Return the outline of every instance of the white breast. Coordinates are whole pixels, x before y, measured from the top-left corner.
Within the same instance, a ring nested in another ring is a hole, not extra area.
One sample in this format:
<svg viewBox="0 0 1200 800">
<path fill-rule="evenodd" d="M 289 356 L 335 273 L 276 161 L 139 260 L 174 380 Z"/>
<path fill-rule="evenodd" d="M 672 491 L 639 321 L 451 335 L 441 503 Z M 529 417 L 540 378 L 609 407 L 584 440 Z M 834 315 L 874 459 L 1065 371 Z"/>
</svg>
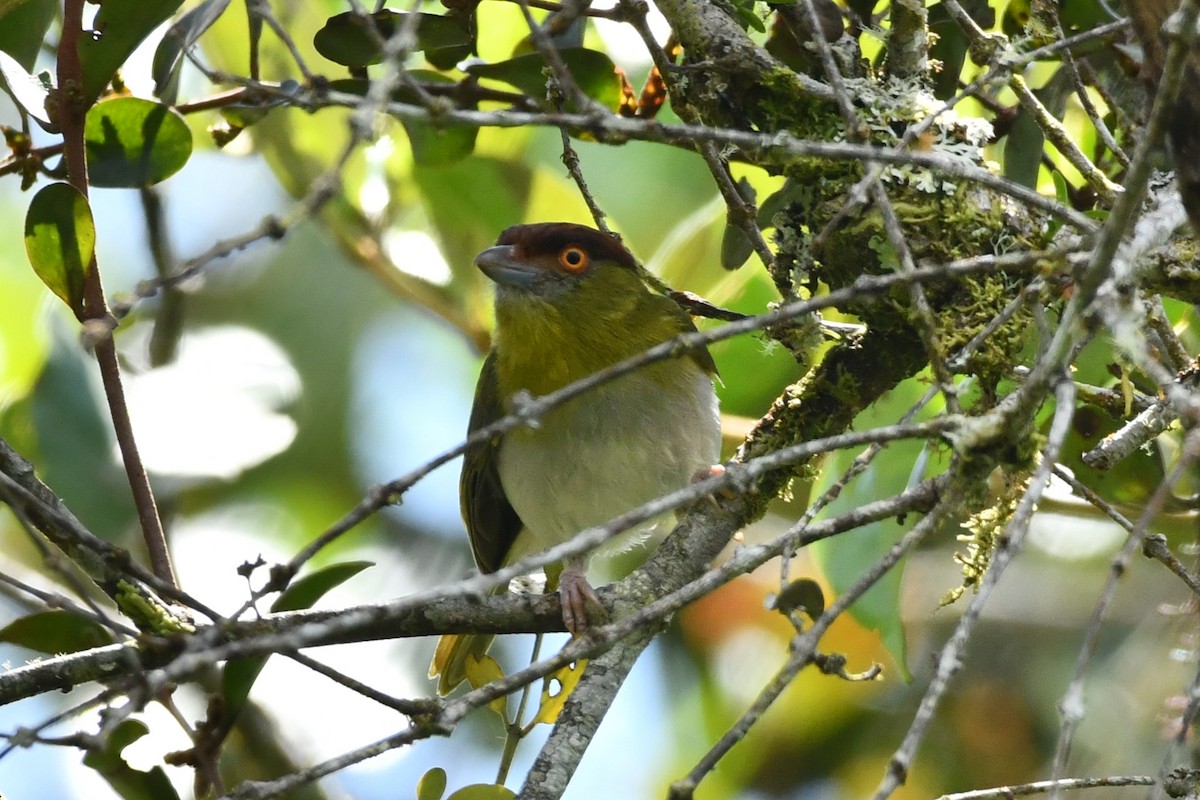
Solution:
<svg viewBox="0 0 1200 800">
<path fill-rule="evenodd" d="M 499 471 L 506 495 L 526 526 L 507 557 L 508 563 L 565 541 L 583 529 L 604 523 L 616 516 L 664 494 L 684 487 L 698 471 L 718 462 L 720 446 L 720 418 L 711 378 L 689 360 L 681 371 L 678 363 L 658 366 L 657 382 L 644 369 L 592 390 L 548 413 L 537 429 L 518 429 L 505 436 L 499 451 Z M 597 552 L 611 555 L 668 532 L 673 517 L 655 520 L 608 543 Z M 673 374 L 674 380 L 663 386 L 662 374 Z"/>
</svg>

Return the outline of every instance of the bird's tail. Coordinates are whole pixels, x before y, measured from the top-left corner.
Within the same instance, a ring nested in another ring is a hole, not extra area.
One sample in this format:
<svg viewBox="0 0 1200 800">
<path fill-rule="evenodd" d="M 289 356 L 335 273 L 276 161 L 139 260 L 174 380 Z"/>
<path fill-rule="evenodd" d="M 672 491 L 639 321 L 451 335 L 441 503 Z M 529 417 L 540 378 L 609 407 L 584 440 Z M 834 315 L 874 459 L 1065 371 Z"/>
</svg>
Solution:
<svg viewBox="0 0 1200 800">
<path fill-rule="evenodd" d="M 437 690 L 439 695 L 447 695 L 466 679 L 470 659 L 480 660 L 487 652 L 496 636 L 489 634 L 447 634 L 440 637 L 428 674 L 431 679 L 438 678 Z"/>
</svg>

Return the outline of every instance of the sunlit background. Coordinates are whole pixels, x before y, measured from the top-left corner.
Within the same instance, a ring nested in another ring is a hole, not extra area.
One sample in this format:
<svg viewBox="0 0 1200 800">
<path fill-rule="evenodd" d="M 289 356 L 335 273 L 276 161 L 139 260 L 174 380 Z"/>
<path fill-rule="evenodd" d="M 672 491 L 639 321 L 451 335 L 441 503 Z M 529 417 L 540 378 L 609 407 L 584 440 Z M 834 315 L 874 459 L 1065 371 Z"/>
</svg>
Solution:
<svg viewBox="0 0 1200 800">
<path fill-rule="evenodd" d="M 169 364 L 151 368 L 147 350 L 163 301 L 144 301 L 118 331 L 131 410 L 143 456 L 153 476 L 183 587 L 223 613 L 239 606 L 248 594 L 241 563 L 284 561 L 355 505 L 372 485 L 397 477 L 462 441 L 488 320 L 487 288 L 468 262 L 505 224 L 544 219 L 588 220 L 587 209 L 563 169 L 557 131 L 480 131 L 475 157 L 448 167 L 414 167 L 401 128 L 393 124 L 346 168 L 347 199 L 358 206 L 297 225 L 282 242 L 260 243 L 213 263 L 185 288 L 177 353 Z M 1060 721 L 1056 711 L 1122 532 L 1074 503 L 1060 490 L 1046 502 L 1032 541 L 990 607 L 901 796 L 912 797 L 1042 777 Z M 939 600 L 961 582 L 950 529 L 909 560 L 902 591 L 906 657 L 847 617 L 833 627 L 823 649 L 846 653 L 851 672 L 883 664 L 883 679 L 863 684 L 806 672 L 701 788 L 700 798 L 832 800 L 871 792 L 905 730 L 961 605 L 939 608 Z M 662 797 L 744 710 L 786 658 L 791 625 L 763 606 L 779 579 L 772 564 L 687 609 L 641 660 L 619 695 L 567 793 L 572 800 Z M 82 350 L 75 321 L 34 276 L 25 260 L 20 225 L 28 198 L 8 179 L 0 187 L 0 432 L 38 466 L 42 477 L 95 533 L 140 553 L 132 510 L 90 357 Z M 762 310 L 775 296 L 757 261 L 732 274 L 717 265 L 725 210 L 698 156 L 643 143 L 614 147 L 578 142 L 584 173 L 601 207 L 637 254 L 672 283 L 744 312 Z M 1095 657 L 1072 774 L 1137 770 L 1172 731 L 1173 699 L 1195 657 L 1191 625 L 1171 610 L 1185 593 L 1164 571 L 1137 563 L 1126 577 Z M 203 132 L 214 116 L 192 116 L 198 149 L 184 170 L 160 187 L 172 252 L 186 259 L 291 207 L 293 193 L 321 170 L 349 136 L 344 116 L 288 111 L 218 152 Z M 397 506 L 357 527 L 319 557 L 315 565 L 365 558 L 375 565 L 325 597 L 323 607 L 376 602 L 453 580 L 472 566 L 457 501 L 457 461 L 423 479 Z M 251 695 L 295 763 L 311 765 L 393 733 L 407 720 L 282 657 L 274 657 Z M 452 787 L 494 780 L 503 730 L 485 709 L 445 740 L 424 741 L 338 773 L 320 783 L 327 796 L 363 799 L 409 797 L 423 771 L 444 766 Z M 142 207 L 134 191 L 95 191 L 98 256 L 107 292 L 117 296 L 153 275 Z M 0 790 L 8 800 L 115 796 L 71 747 L 39 746 L 0 758 Z M 310 655 L 394 697 L 427 696 L 432 639 L 320 648 Z M 715 347 L 726 412 L 755 419 L 801 369 L 758 337 Z M 925 454 L 900 447 L 842 497 L 845 505 L 897 491 L 921 471 Z M 149 767 L 190 742 L 164 710 L 153 705 L 142 716 L 153 733 L 126 751 L 135 766 Z M 49 589 L 39 555 L 10 514 L 0 512 L 3 570 Z M 0 731 L 37 724 L 97 691 L 90 686 L 0 707 Z M 642 47 L 623 26 L 600 24 L 605 46 L 638 86 L 648 67 Z M 249 739 L 231 744 L 242 776 L 280 762 Z M 751 542 L 777 533 L 803 509 L 798 496 L 746 533 Z M 871 419 L 893 419 L 926 389 L 915 379 L 890 394 Z M 235 19 L 214 32 L 209 57 L 225 61 L 244 35 Z M 289 21 L 305 54 L 328 4 Z M 528 658 L 531 641 L 513 636 L 498 648 L 502 663 L 513 669 Z M 192 723 L 204 716 L 204 696 L 187 686 L 176 699 Z M 406 275 L 446 291 L 418 304 L 405 299 Z M 511 775 L 520 780 L 546 734 L 543 730 L 522 745 Z M 90 711 L 50 728 L 50 735 L 96 728 Z M 152 40 L 128 68 L 125 80 L 137 92 Z M 0 663 L 16 667 L 37 654 L 0 644 Z M 0 597 L 0 627 L 27 611 L 11 598 Z M 191 794 L 191 770 L 167 768 L 183 797 Z M 481 6 L 515 31 L 515 10 Z M 0 124 L 18 124 L 8 98 L 0 94 Z M 1092 356 L 1095 382 L 1103 382 L 1106 349 Z M 779 180 L 746 170 L 762 194 Z M 791 570 L 820 576 L 804 556 Z M 193 72 L 183 94 L 206 90 Z"/>
</svg>

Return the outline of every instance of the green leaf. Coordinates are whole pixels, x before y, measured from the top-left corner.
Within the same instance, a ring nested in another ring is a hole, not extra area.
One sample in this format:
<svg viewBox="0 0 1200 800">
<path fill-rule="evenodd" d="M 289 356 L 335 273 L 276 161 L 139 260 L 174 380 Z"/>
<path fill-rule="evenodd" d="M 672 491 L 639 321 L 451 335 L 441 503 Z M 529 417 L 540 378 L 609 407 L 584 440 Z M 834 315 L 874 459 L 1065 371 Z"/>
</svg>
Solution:
<svg viewBox="0 0 1200 800">
<path fill-rule="evenodd" d="M 83 763 L 104 778 L 118 795 L 126 800 L 178 800 L 178 796 L 162 768 L 158 766 L 147 772 L 134 769 L 121 756 L 122 750 L 148 733 L 148 729 L 145 724 L 137 720 L 127 719 L 120 723 L 106 740 L 102 749 L 89 751 L 83 758 Z"/>
<path fill-rule="evenodd" d="M 206 0 L 176 21 L 164 35 L 155 52 L 152 64 L 152 76 L 155 82 L 155 95 L 167 102 L 173 103 L 177 91 L 180 66 L 183 62 L 182 55 L 195 44 L 199 37 L 213 25 L 229 5 L 230 0 Z"/>
<path fill-rule="evenodd" d="M 451 123 L 441 124 L 429 121 L 412 119 L 400 119 L 409 140 L 414 162 L 423 166 L 445 166 L 460 161 L 474 151 L 478 127 Z M 330 88 L 336 91 L 364 95 L 369 85 L 367 81 L 358 79 L 342 79 L 330 82 Z M 425 83 L 455 83 L 452 79 L 431 70 L 412 70 L 407 72 L 412 79 Z M 414 92 L 402 86 L 393 92 L 393 98 L 400 102 L 411 103 L 418 102 Z"/>
<path fill-rule="evenodd" d="M 82 313 L 84 284 L 94 254 L 95 230 L 88 201 L 78 190 L 66 183 L 54 183 L 43 188 L 32 199 L 26 216 L 24 237 L 28 256 L 35 272 L 50 289 L 78 314 Z"/>
<path fill-rule="evenodd" d="M 374 563 L 366 561 L 355 561 L 330 565 L 315 571 L 295 581 L 276 600 L 271 607 L 272 612 L 291 611 L 309 608 L 329 591 L 348 580 Z M 228 719 L 233 720 L 245 703 L 251 689 L 267 660 L 266 655 L 229 660 L 223 671 L 223 694 L 225 699 Z"/>
<path fill-rule="evenodd" d="M 375 565 L 372 561 L 351 561 L 329 565 L 308 574 L 292 583 L 271 606 L 272 612 L 294 611 L 310 608 L 327 593 L 366 569 Z"/>
<path fill-rule="evenodd" d="M 46 33 L 55 16 L 59 4 L 58 0 L 19 0 L 15 7 L 0 1 L 0 17 L 4 17 L 4 23 L 0 27 L 0 50 L 10 55 L 27 70 L 32 69 Z"/>
<path fill-rule="evenodd" d="M 753 244 L 749 236 L 729 218 L 731 214 L 727 214 L 727 220 L 723 234 L 721 249 L 721 264 L 724 269 L 731 270 L 741 268 L 754 252 Z M 739 194 L 746 200 L 751 203 L 755 202 L 756 194 L 754 188 L 744 176 L 736 184 Z"/>
<path fill-rule="evenodd" d="M 741 228 L 728 222 L 724 228 L 721 246 L 721 264 L 723 268 L 730 270 L 739 269 L 753 255 L 754 249 L 751 240 Z"/>
<path fill-rule="evenodd" d="M 581 90 L 589 97 L 614 110 L 621 104 L 621 84 L 613 61 L 605 53 L 585 48 L 567 48 L 558 52 Z M 533 53 L 490 64 L 472 64 L 467 66 L 465 71 L 475 77 L 497 80 L 514 86 L 542 105 L 549 106 L 546 96 L 547 76 L 544 72 L 547 67 L 540 53 Z"/>
<path fill-rule="evenodd" d="M 439 767 L 433 767 L 424 773 L 417 783 L 416 800 L 440 800 L 447 786 L 447 776 L 445 770 Z"/>
<path fill-rule="evenodd" d="M 427 166 L 445 166 L 460 161 L 471 154 L 474 150 L 478 129 L 469 126 L 457 125 L 438 126 L 424 121 L 406 119 L 401 121 L 408 137 L 415 163 Z"/>
<path fill-rule="evenodd" d="M 17 619 L 0 630 L 0 641 L 16 645 L 47 654 L 53 654 L 77 652 L 114 643 L 114 639 L 107 630 L 97 623 L 64 610 L 51 610 L 33 614 Z"/>
<path fill-rule="evenodd" d="M 791 178 L 788 178 L 778 190 L 767 196 L 759 206 L 757 222 L 760 229 L 765 230 L 774 226 L 774 217 L 791 203 L 801 200 L 806 191 Z"/>
<path fill-rule="evenodd" d="M 83 93 L 86 104 L 90 105 L 99 97 L 116 72 L 135 49 L 155 28 L 168 19 L 182 5 L 182 0 L 105 0 L 96 15 L 90 35 L 86 32 L 79 42 L 79 53 L 83 68 Z"/>
<path fill-rule="evenodd" d="M 1044 147 L 1044 134 L 1035 119 L 1022 107 L 1007 136 L 1004 147 L 1004 177 L 1032 188 L 1037 188 L 1038 178 Z M 1061 118 L 1065 110 L 1067 102 L 1074 92 L 1067 70 L 1058 70 L 1041 88 L 1033 91 L 1035 95 L 1052 115 Z"/>
<path fill-rule="evenodd" d="M 24 4 L 27 0 L 0 0 L 0 19 L 4 18 Z"/>
<path fill-rule="evenodd" d="M 471 126 L 450 124 L 440 124 L 430 121 L 402 119 L 401 122 L 407 134 L 415 163 L 425 166 L 445 166 L 461 160 L 473 152 L 479 128 Z M 409 73 L 415 80 L 427 83 L 455 83 L 452 79 L 431 70 L 413 70 Z M 402 96 L 408 92 L 402 88 L 397 94 L 402 95 L 398 98 L 412 103 L 412 99 Z"/>
<path fill-rule="evenodd" d="M 315 34 L 313 42 L 318 53 L 333 62 L 351 67 L 363 67 L 380 62 L 381 54 L 362 17 L 352 12 L 346 12 L 329 18 L 324 26 Z M 415 50 L 424 51 L 431 63 L 443 68 L 448 68 L 472 53 L 474 45 L 473 36 L 461 20 L 453 16 L 418 13 L 415 32 L 416 40 Z M 405 23 L 408 13 L 383 10 L 371 15 L 380 36 L 386 41 Z"/>
<path fill-rule="evenodd" d="M 1035 188 L 1037 184 L 1044 138 L 1041 128 L 1031 114 L 1025 108 L 1020 108 L 1004 142 L 1003 174 L 1006 178 L 1024 186 Z"/>
<path fill-rule="evenodd" d="M 87 150 L 89 176 L 93 185 L 101 187 L 140 188 L 160 182 L 174 174 L 185 165 L 192 152 L 192 133 L 182 116 L 164 104 L 133 97 L 119 97 L 97 104 L 88 111 L 85 124 L 85 142 Z"/>
<path fill-rule="evenodd" d="M 751 28 L 763 34 L 767 30 L 764 23 L 757 13 L 755 0 L 732 0 L 732 5 L 737 20 L 744 29 Z"/>
<path fill-rule="evenodd" d="M 922 441 L 905 440 L 892 443 L 878 454 L 864 472 L 854 479 L 819 515 L 824 519 L 846 513 L 881 497 L 888 497 L 903 491 L 911 479 L 921 479 L 944 469 L 943 459 L 931 458 Z M 856 529 L 853 533 L 825 539 L 813 544 L 810 551 L 835 593 L 840 595 L 857 582 L 916 523 L 917 515 L 910 514 L 901 519 L 890 518 Z M 899 611 L 903 561 L 888 572 L 850 607 L 850 615 L 865 628 L 876 631 L 906 680 L 911 678 L 907 668 L 905 634 Z M 928 387 L 922 375 L 903 382 L 856 418 L 852 426 L 854 430 L 865 430 L 887 424 L 906 412 Z M 852 448 L 834 453 L 825 463 L 811 496 L 817 497 L 842 475 L 860 452 Z M 939 410 L 931 405 L 920 416 L 926 418 Z"/>
<path fill-rule="evenodd" d="M 517 796 L 514 792 L 503 785 L 489 784 L 476 784 L 459 789 L 449 796 L 446 800 L 512 800 Z"/>
<path fill-rule="evenodd" d="M 51 87 L 48 76 L 45 81 L 31 74 L 15 59 L 6 52 L 0 51 L 0 75 L 16 103 L 48 130 L 52 130 L 53 126 L 45 109 L 45 100 Z"/>
</svg>

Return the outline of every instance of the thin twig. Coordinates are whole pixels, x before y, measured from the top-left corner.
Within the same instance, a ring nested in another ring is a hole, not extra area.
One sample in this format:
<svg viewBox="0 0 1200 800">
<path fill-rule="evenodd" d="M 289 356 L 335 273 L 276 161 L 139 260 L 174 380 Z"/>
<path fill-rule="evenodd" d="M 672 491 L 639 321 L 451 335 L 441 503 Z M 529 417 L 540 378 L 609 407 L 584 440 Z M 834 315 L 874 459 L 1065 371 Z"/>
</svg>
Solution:
<svg viewBox="0 0 1200 800">
<path fill-rule="evenodd" d="M 1200 596 L 1200 578 L 1189 570 L 1172 552 L 1164 535 L 1160 534 L 1148 535 L 1143 543 L 1142 551 L 1145 556 L 1161 562 L 1172 572 L 1183 580 L 1192 592 Z"/>
<path fill-rule="evenodd" d="M 1108 787 L 1133 786 L 1150 786 L 1156 783 L 1154 776 L 1139 776 L 1135 775 L 1088 778 L 1066 778 L 1033 782 L 1022 784 L 961 792 L 939 796 L 938 800 L 1007 800 L 1012 797 L 1025 796 L 1063 790 L 1073 790 Z"/>
</svg>

